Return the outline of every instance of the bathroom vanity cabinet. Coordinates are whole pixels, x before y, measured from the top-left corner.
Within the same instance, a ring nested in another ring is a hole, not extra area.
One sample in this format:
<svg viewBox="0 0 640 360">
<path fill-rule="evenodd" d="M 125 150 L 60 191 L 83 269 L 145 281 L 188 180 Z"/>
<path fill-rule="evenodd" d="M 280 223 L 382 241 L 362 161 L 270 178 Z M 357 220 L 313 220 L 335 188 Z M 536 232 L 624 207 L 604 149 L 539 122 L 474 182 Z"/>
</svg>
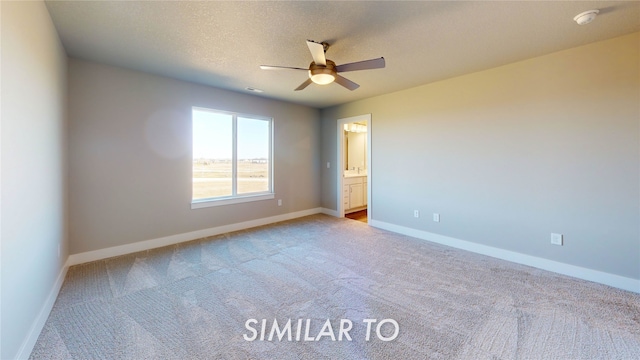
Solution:
<svg viewBox="0 0 640 360">
<path fill-rule="evenodd" d="M 367 176 L 351 176 L 343 178 L 343 202 L 344 212 L 348 213 L 361 210 L 367 207 Z"/>
</svg>

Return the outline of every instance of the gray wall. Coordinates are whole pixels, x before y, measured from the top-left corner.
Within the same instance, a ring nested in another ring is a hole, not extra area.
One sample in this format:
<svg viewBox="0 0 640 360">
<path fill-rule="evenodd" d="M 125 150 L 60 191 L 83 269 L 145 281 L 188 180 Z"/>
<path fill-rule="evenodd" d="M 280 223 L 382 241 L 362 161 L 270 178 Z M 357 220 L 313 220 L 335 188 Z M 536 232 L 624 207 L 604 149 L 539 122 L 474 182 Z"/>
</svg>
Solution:
<svg viewBox="0 0 640 360">
<path fill-rule="evenodd" d="M 133 71 L 74 59 L 69 60 L 70 179 L 70 253 L 73 254 L 288 213 L 320 207 L 320 125 L 319 110 Z M 191 210 L 191 106 L 204 107 L 274 117 L 274 132 L 275 199 L 271 200 Z M 282 199 L 284 205 L 277 207 L 277 199 Z"/>
<path fill-rule="evenodd" d="M 640 177 L 639 130 L 640 114 L 639 33 L 630 35 L 563 51 L 493 69 L 323 110 L 322 115 L 322 162 L 336 162 L 336 119 L 372 113 L 372 200 L 372 219 L 636 279 L 640 279 Z M 336 209 L 336 168 L 323 168 L 322 207 Z M 550 245 L 550 232 L 565 234 L 565 246 Z M 435 212 L 441 213 L 441 223 L 433 222 L 430 215 Z M 413 209 L 421 210 L 423 217 L 413 218 Z"/>
<path fill-rule="evenodd" d="M 42 2 L 3 2 L 1 4 L 1 40 L 2 44 L 1 73 L 2 108 L 1 113 L 1 210 L 0 215 L 1 235 L 1 326 L 0 359 L 10 359 L 15 357 L 45 304 L 67 257 L 66 198 L 66 117 L 65 113 L 66 95 L 66 56 L 45 6 Z"/>
</svg>

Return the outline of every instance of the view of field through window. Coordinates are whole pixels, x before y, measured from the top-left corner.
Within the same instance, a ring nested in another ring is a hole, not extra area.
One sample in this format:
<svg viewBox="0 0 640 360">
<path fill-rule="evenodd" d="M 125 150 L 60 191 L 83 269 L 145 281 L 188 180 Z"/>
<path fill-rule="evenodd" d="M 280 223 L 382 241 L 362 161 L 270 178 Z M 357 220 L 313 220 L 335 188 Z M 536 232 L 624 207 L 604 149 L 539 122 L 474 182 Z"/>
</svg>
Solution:
<svg viewBox="0 0 640 360">
<path fill-rule="evenodd" d="M 238 116 L 236 120 L 236 150 L 234 155 L 233 115 L 212 111 L 193 109 L 193 200 L 243 195 L 270 191 L 269 177 L 270 165 L 270 121 Z M 233 168 L 234 160 L 236 165 L 236 194 L 233 193 Z"/>
</svg>

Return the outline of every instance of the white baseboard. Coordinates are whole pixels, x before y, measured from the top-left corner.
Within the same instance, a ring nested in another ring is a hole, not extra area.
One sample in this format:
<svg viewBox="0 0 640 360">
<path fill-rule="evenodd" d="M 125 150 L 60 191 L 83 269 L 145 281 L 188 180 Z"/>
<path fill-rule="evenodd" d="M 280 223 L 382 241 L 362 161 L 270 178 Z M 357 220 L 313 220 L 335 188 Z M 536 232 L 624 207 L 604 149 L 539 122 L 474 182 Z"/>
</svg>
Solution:
<svg viewBox="0 0 640 360">
<path fill-rule="evenodd" d="M 436 243 L 493 257 L 561 274 L 610 286 L 637 293 L 640 293 L 640 280 L 634 279 L 568 264 L 524 254 L 467 241 L 419 230 L 392 224 L 372 219 L 368 224 L 374 227 L 421 239 Z"/>
<path fill-rule="evenodd" d="M 41 333 L 54 305 L 63 284 L 69 265 L 68 259 L 61 269 L 47 298 L 31 327 L 26 338 L 24 340 L 15 358 L 18 359 L 28 359 Z"/>
<path fill-rule="evenodd" d="M 339 216 L 337 210 L 334 210 L 325 208 L 321 208 L 321 213 L 332 216 L 337 217 Z"/>
<path fill-rule="evenodd" d="M 70 255 L 68 262 L 70 266 L 103 259 L 151 249 L 175 244 L 221 234 L 279 222 L 316 214 L 325 212 L 323 208 L 315 208 L 306 210 L 295 212 L 264 218 L 238 223 L 226 225 L 174 235 L 155 239 L 148 240 L 92 251 Z"/>
</svg>

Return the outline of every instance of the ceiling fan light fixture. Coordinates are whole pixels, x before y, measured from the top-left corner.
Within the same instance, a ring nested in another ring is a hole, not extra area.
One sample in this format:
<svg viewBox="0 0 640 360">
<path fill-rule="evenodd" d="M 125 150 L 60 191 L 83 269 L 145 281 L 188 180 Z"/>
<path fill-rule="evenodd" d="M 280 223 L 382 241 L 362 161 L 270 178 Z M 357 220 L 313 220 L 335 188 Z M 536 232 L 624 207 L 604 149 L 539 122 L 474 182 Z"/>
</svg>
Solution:
<svg viewBox="0 0 640 360">
<path fill-rule="evenodd" d="M 336 77 L 335 63 L 331 60 L 325 59 L 326 65 L 319 65 L 314 62 L 311 63 L 309 67 L 309 77 L 311 80 L 313 82 L 320 85 L 326 85 L 331 83 L 335 81 Z"/>
<path fill-rule="evenodd" d="M 335 79 L 334 73 L 331 69 L 325 68 L 316 68 L 309 71 L 309 76 L 312 81 L 317 84 L 322 85 L 326 85 L 332 83 Z"/>
</svg>

